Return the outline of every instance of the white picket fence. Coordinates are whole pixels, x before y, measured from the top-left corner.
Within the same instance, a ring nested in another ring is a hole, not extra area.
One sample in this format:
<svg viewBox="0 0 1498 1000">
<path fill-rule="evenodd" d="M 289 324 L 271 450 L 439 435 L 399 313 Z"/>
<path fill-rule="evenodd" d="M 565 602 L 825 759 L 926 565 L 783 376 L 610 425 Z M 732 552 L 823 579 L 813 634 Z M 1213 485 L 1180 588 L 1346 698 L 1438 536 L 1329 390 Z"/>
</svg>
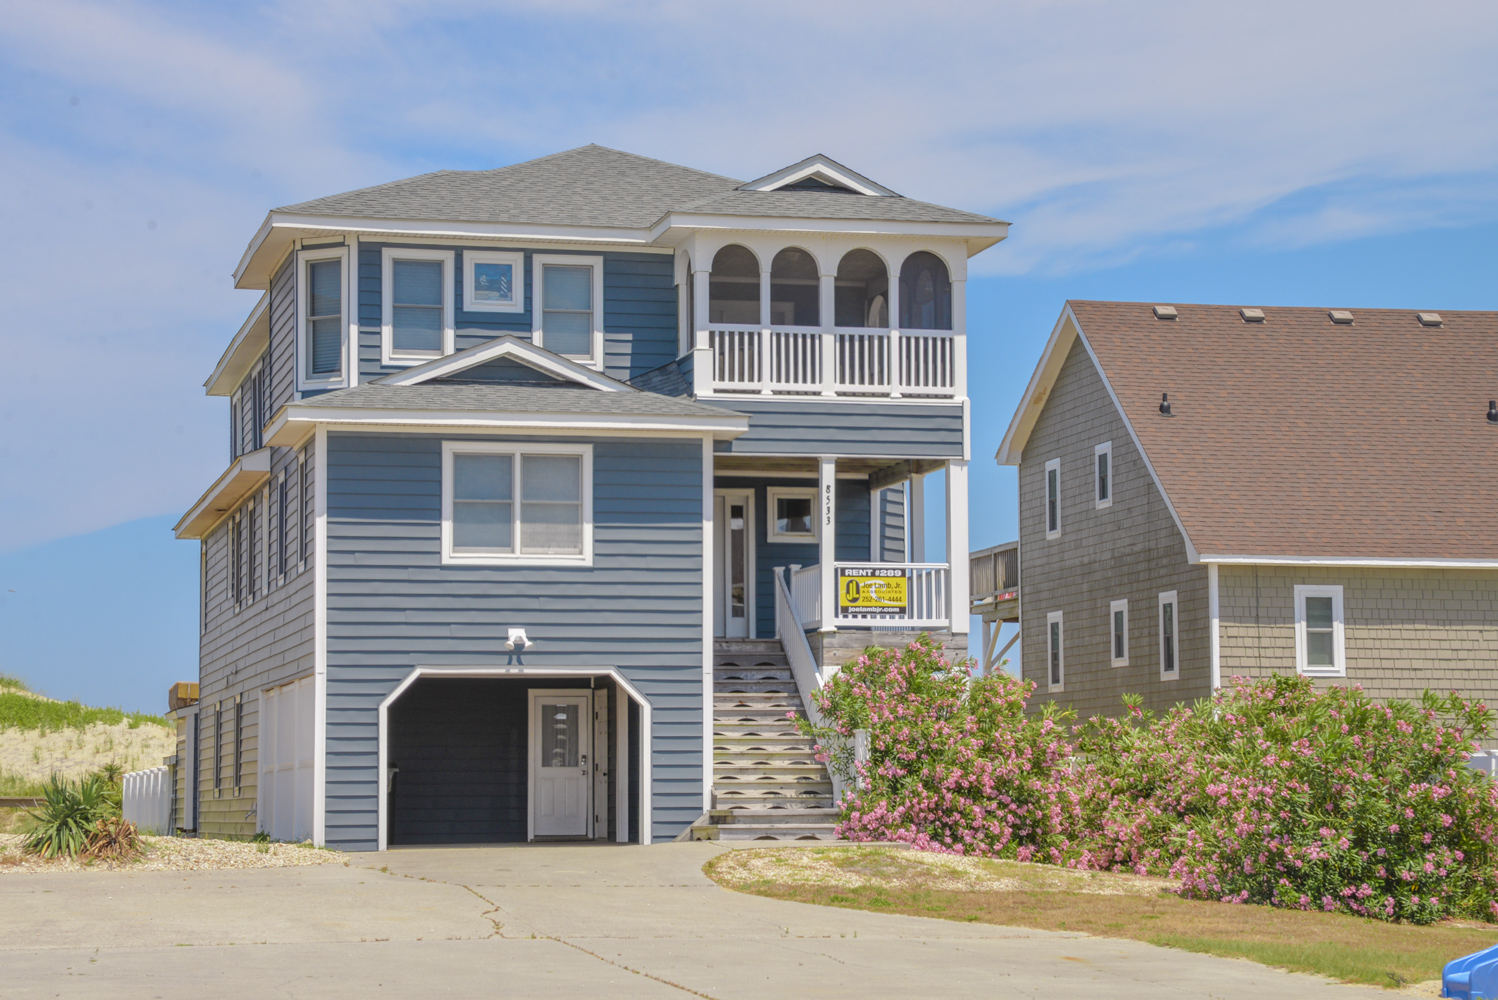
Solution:
<svg viewBox="0 0 1498 1000">
<path fill-rule="evenodd" d="M 165 835 L 170 833 L 172 801 L 172 790 L 171 770 L 167 765 L 128 773 L 123 776 L 123 795 L 122 808 L 124 819 L 134 823 L 142 834 Z"/>
</svg>

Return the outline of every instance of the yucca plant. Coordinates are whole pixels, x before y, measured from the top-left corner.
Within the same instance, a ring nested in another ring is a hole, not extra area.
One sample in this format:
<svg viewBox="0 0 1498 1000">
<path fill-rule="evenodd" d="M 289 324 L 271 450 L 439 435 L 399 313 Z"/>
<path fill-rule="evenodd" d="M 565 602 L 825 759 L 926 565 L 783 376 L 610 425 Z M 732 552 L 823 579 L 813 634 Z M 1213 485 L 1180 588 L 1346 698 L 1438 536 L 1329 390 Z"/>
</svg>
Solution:
<svg viewBox="0 0 1498 1000">
<path fill-rule="evenodd" d="M 89 835 L 82 852 L 85 857 L 105 861 L 119 861 L 135 859 L 141 852 L 141 841 L 135 824 L 119 815 L 110 815 L 96 821 L 93 831 Z"/>
<path fill-rule="evenodd" d="M 35 825 L 25 836 L 23 851 L 49 859 L 61 856 L 75 857 L 84 850 L 98 823 L 114 812 L 109 801 L 110 784 L 95 774 L 75 784 L 54 775 L 43 788 L 43 803 L 29 813 Z"/>
</svg>

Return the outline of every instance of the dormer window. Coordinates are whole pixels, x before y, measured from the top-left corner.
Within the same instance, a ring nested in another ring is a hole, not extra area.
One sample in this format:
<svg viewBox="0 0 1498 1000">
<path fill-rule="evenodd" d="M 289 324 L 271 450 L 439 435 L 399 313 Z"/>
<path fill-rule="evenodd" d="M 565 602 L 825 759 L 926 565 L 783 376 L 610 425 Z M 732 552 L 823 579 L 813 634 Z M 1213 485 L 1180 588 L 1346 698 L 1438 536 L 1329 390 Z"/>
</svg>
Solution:
<svg viewBox="0 0 1498 1000">
<path fill-rule="evenodd" d="M 301 268 L 297 289 L 298 388 L 326 388 L 342 384 L 345 380 L 349 322 L 347 289 L 349 274 L 349 252 L 345 246 L 300 251 L 297 264 Z"/>
<path fill-rule="evenodd" d="M 382 363 L 418 362 L 440 357 L 454 351 L 453 305 L 454 295 L 452 276 L 454 255 L 451 251 L 385 248 L 382 253 Z"/>
</svg>

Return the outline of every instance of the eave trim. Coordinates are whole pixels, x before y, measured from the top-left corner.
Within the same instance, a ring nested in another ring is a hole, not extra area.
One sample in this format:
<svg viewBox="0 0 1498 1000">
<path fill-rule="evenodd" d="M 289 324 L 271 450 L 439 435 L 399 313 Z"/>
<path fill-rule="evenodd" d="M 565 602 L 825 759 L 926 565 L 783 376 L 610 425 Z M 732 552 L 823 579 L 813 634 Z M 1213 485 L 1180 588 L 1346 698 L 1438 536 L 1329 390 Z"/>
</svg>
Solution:
<svg viewBox="0 0 1498 1000">
<path fill-rule="evenodd" d="M 203 537 L 226 516 L 238 502 L 258 488 L 271 476 L 271 449 L 267 446 L 243 455 L 236 459 L 174 527 L 174 533 L 178 539 L 198 539 Z"/>
</svg>

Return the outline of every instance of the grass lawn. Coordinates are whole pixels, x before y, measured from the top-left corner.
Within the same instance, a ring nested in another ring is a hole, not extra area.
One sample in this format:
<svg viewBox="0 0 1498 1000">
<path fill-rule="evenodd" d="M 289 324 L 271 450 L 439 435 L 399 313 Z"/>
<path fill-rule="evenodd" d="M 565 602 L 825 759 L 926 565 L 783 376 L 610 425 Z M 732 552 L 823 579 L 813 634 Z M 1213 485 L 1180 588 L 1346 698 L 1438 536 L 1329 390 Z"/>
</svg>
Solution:
<svg viewBox="0 0 1498 1000">
<path fill-rule="evenodd" d="M 1451 959 L 1498 943 L 1498 926 L 1451 924 L 1422 927 L 1373 921 L 1345 915 L 1184 900 L 1167 891 L 1165 881 L 1110 873 L 1073 872 L 1049 866 L 946 856 L 890 848 L 741 849 L 715 857 L 703 870 L 715 881 L 731 889 L 784 900 L 953 920 L 1076 932 L 1127 939 L 1225 957 L 1240 957 L 1288 970 L 1319 974 L 1347 982 L 1396 987 L 1439 980 L 1442 966 Z"/>
</svg>

